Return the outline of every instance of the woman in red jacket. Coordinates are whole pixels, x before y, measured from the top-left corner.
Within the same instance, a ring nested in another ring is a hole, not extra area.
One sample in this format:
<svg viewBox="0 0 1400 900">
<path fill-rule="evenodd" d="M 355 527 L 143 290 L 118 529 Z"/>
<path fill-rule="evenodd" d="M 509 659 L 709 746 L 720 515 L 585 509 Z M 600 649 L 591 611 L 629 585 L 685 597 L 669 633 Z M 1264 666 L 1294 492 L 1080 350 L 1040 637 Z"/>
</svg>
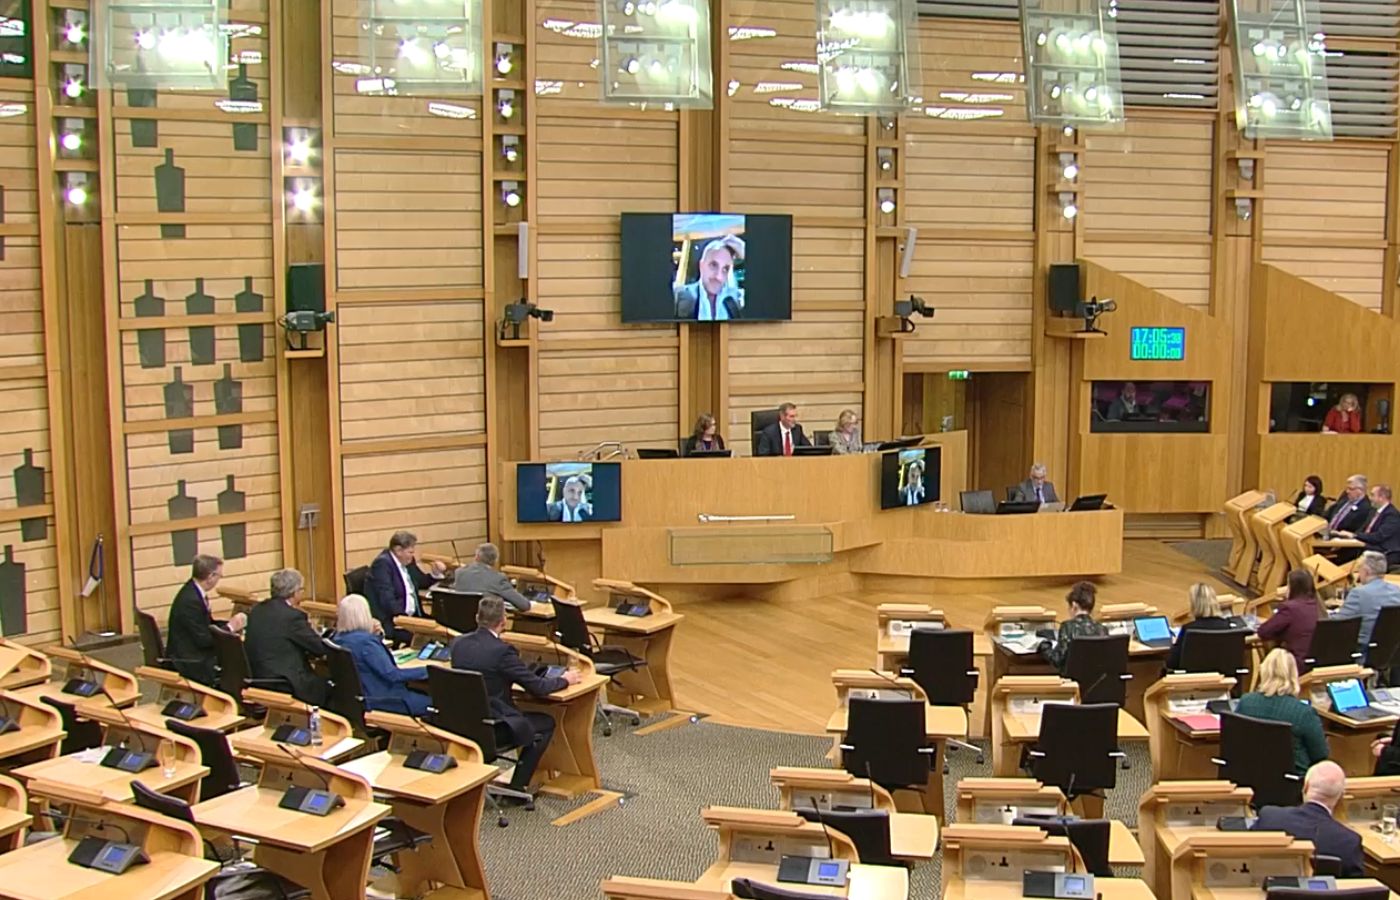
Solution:
<svg viewBox="0 0 1400 900">
<path fill-rule="evenodd" d="M 1296 569 L 1290 572 L 1287 579 L 1287 599 L 1278 605 L 1271 617 L 1259 625 L 1257 632 L 1259 638 L 1288 650 L 1295 659 L 1299 673 L 1309 671 L 1304 661 L 1309 651 L 1311 642 L 1318 620 L 1325 615 L 1325 610 L 1316 592 L 1312 574 L 1306 570 Z"/>
<path fill-rule="evenodd" d="M 1362 416 L 1359 406 L 1358 398 L 1352 393 L 1342 394 L 1337 404 L 1326 415 L 1322 429 L 1322 433 L 1360 433 L 1362 429 Z"/>
</svg>

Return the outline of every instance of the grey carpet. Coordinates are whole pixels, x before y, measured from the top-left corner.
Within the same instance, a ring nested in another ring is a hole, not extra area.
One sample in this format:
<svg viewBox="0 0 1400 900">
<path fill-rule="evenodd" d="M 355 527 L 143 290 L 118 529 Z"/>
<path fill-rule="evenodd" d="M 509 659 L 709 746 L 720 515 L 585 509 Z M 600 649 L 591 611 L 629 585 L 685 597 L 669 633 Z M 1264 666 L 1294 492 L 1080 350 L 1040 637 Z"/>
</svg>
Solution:
<svg viewBox="0 0 1400 900">
<path fill-rule="evenodd" d="M 1210 540 L 1193 540 L 1170 542 L 1169 546 L 1174 550 L 1203 564 L 1213 572 L 1218 572 L 1228 561 L 1231 545 L 1231 541 L 1227 539 L 1214 539 Z"/>
</svg>

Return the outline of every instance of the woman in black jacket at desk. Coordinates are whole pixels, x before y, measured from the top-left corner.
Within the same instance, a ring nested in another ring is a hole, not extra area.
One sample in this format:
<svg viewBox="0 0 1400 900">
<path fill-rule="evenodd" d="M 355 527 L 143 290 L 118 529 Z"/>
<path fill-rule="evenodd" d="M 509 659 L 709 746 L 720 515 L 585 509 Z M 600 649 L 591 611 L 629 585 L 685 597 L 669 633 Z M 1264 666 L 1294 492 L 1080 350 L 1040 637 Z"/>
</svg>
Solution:
<svg viewBox="0 0 1400 900">
<path fill-rule="evenodd" d="M 1181 670 L 1180 661 L 1185 636 L 1192 630 L 1228 630 L 1231 626 L 1229 620 L 1223 616 L 1215 591 L 1209 584 L 1197 583 L 1190 588 L 1190 608 L 1192 620 L 1182 625 L 1177 637 L 1170 650 L 1166 667 L 1168 672 Z"/>
<path fill-rule="evenodd" d="M 696 422 L 693 433 L 685 440 L 682 450 L 682 456 L 688 456 L 697 451 L 725 450 L 725 445 L 723 439 L 717 432 L 716 418 L 709 414 L 701 414 Z"/>
</svg>

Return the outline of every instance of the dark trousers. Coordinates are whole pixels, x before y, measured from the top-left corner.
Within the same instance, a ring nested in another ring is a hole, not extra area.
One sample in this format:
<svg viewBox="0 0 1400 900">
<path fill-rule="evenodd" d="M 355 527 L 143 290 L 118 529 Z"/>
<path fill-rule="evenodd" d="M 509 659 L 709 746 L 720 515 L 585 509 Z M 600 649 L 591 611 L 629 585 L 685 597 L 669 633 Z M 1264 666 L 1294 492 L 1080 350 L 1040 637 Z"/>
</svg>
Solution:
<svg viewBox="0 0 1400 900">
<path fill-rule="evenodd" d="M 510 784 L 511 788 L 517 790 L 527 790 L 538 766 L 554 734 L 556 721 L 550 715 L 539 712 L 530 711 L 523 713 L 534 734 L 534 741 L 519 748 L 519 761 L 515 768 Z M 508 729 L 501 725 L 497 725 L 497 740 L 503 746 L 508 745 L 512 739 Z"/>
</svg>

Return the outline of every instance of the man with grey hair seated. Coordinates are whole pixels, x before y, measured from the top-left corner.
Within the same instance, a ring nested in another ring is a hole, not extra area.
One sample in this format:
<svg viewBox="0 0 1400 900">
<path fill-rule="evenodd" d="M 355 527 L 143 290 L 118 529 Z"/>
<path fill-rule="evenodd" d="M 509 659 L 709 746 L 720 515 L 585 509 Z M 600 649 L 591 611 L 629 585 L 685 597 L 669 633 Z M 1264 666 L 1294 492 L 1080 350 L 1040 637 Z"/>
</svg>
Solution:
<svg viewBox="0 0 1400 900">
<path fill-rule="evenodd" d="M 1259 812 L 1259 816 L 1251 831 L 1282 831 L 1299 840 L 1312 841 L 1315 855 L 1335 857 L 1340 860 L 1342 878 L 1364 877 L 1364 861 L 1361 837 L 1356 831 L 1334 819 L 1334 810 L 1345 793 L 1345 773 L 1337 763 L 1325 760 L 1313 765 L 1306 773 L 1303 786 L 1304 802 L 1296 807 L 1265 806 Z"/>
<path fill-rule="evenodd" d="M 249 610 L 245 630 L 245 649 L 252 678 L 281 682 L 259 686 L 290 693 L 301 701 L 316 706 L 324 705 L 328 693 L 328 681 L 312 672 L 309 659 L 328 655 L 324 642 L 310 625 L 306 614 L 299 609 L 303 587 L 303 577 L 294 569 L 282 569 L 270 577 L 270 596 Z"/>
<path fill-rule="evenodd" d="M 499 550 L 493 543 L 481 543 L 476 549 L 474 560 L 470 565 L 460 568 L 456 571 L 453 583 L 453 590 L 478 593 L 500 597 L 517 611 L 527 611 L 532 604 L 512 584 L 505 574 L 498 570 Z"/>
<path fill-rule="evenodd" d="M 1359 634 L 1359 647 L 1365 660 L 1377 617 L 1383 607 L 1400 606 L 1400 587 L 1385 580 L 1388 564 L 1385 554 L 1375 551 L 1365 551 L 1358 561 L 1355 570 L 1358 584 L 1349 591 L 1341 608 L 1337 615 L 1344 618 L 1358 616 L 1362 619 Z"/>
<path fill-rule="evenodd" d="M 1014 502 L 1036 502 L 1044 504 L 1060 502 L 1052 482 L 1048 482 L 1046 465 L 1038 462 L 1032 465 L 1028 478 L 1016 487 L 1011 498 Z"/>
<path fill-rule="evenodd" d="M 1365 474 L 1355 474 L 1347 478 L 1344 492 L 1326 512 L 1325 516 L 1328 520 L 1328 530 L 1334 533 L 1353 532 L 1364 527 L 1372 516 L 1372 506 L 1367 496 L 1368 490 L 1368 480 Z M 1349 548 L 1341 548 L 1330 554 L 1339 562 L 1348 562 L 1359 556 L 1359 551 Z"/>
</svg>

